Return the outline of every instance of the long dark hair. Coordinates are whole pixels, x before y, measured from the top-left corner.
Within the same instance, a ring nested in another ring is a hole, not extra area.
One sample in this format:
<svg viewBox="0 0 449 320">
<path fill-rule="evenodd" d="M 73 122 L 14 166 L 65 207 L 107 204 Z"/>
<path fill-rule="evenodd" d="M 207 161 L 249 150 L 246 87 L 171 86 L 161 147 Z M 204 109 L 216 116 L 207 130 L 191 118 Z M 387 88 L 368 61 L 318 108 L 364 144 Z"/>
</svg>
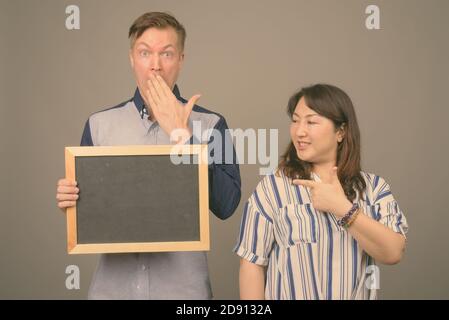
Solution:
<svg viewBox="0 0 449 320">
<path fill-rule="evenodd" d="M 360 133 L 358 124 L 352 101 L 346 93 L 337 87 L 326 84 L 316 84 L 302 89 L 294 94 L 289 100 L 287 108 L 287 113 L 291 119 L 300 99 L 304 97 L 306 105 L 320 115 L 329 119 L 334 123 L 335 129 L 344 128 L 344 136 L 342 142 L 338 143 L 337 154 L 337 158 L 338 176 L 347 198 L 352 201 L 356 198 L 356 189 L 360 195 L 365 191 L 366 184 L 361 174 L 361 156 Z M 303 160 L 299 159 L 296 149 L 292 141 L 282 156 L 278 168 L 285 175 L 290 178 L 311 179 L 312 164 Z"/>
</svg>

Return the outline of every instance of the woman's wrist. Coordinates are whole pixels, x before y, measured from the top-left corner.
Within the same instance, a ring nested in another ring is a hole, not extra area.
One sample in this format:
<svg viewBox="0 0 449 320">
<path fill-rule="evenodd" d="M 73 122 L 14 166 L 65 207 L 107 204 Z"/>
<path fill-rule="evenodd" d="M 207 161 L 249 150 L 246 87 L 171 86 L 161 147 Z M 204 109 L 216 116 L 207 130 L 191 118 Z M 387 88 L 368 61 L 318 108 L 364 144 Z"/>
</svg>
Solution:
<svg viewBox="0 0 449 320">
<path fill-rule="evenodd" d="M 333 213 L 339 218 L 341 218 L 345 216 L 352 207 L 353 205 L 349 200 L 345 199 L 345 201 L 340 205 L 338 207 Z"/>
<path fill-rule="evenodd" d="M 348 228 L 354 221 L 359 213 L 359 207 L 358 203 L 353 203 L 348 211 L 343 217 L 339 218 L 337 222 L 340 227 Z"/>
</svg>

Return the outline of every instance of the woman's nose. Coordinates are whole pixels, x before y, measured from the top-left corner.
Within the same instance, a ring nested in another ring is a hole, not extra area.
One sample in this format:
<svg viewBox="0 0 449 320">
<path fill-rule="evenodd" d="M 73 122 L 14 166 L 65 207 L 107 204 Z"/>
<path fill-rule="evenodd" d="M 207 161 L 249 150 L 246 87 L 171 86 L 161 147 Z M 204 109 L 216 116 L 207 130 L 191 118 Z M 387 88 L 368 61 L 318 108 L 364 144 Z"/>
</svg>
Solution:
<svg viewBox="0 0 449 320">
<path fill-rule="evenodd" d="M 307 135 L 306 129 L 304 125 L 298 124 L 297 128 L 296 129 L 295 133 L 298 137 L 302 137 Z"/>
</svg>

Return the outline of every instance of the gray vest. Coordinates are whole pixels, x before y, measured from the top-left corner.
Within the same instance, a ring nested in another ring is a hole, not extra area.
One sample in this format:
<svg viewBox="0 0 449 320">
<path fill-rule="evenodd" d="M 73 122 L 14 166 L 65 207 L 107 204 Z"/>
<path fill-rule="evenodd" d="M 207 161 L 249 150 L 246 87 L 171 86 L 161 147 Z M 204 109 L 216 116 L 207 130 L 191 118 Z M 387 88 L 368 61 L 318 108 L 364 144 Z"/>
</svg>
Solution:
<svg viewBox="0 0 449 320">
<path fill-rule="evenodd" d="M 88 299 L 212 299 L 212 293 L 209 278 L 206 252 L 171 252 L 169 253 L 145 253 L 105 254 L 101 255 L 99 263 L 90 286 Z M 142 117 L 133 101 L 129 101 L 123 105 L 93 114 L 89 119 L 90 133 L 93 145 L 99 146 L 118 145 L 141 145 L 170 144 L 168 135 L 160 128 L 158 124 Z M 214 113 L 192 111 L 189 121 L 201 121 L 201 129 L 205 131 L 215 126 L 220 118 Z"/>
</svg>

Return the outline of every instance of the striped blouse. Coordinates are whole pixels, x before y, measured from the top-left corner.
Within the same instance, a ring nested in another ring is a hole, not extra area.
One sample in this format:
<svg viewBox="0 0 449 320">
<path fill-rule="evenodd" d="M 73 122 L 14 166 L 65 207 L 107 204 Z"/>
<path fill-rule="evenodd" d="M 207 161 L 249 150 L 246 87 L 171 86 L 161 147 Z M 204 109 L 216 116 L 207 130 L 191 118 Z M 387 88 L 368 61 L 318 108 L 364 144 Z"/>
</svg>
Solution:
<svg viewBox="0 0 449 320">
<path fill-rule="evenodd" d="M 279 177 L 273 174 L 264 177 L 245 205 L 237 244 L 234 251 L 237 255 L 253 263 L 267 267 L 265 299 L 376 299 L 377 288 L 373 281 L 379 275 L 373 274 L 378 270 L 374 259 L 361 249 L 357 242 L 346 229 L 339 226 L 336 217 L 330 213 L 324 213 L 314 209 L 312 205 L 308 188 L 293 185 L 290 179 L 281 173 Z M 357 200 L 364 213 L 396 232 L 405 235 L 408 229 L 406 220 L 391 192 L 388 184 L 380 177 L 373 174 L 362 172 L 367 185 L 366 190 L 362 197 L 357 196 Z M 313 173 L 313 180 L 320 181 L 319 177 Z"/>
</svg>

